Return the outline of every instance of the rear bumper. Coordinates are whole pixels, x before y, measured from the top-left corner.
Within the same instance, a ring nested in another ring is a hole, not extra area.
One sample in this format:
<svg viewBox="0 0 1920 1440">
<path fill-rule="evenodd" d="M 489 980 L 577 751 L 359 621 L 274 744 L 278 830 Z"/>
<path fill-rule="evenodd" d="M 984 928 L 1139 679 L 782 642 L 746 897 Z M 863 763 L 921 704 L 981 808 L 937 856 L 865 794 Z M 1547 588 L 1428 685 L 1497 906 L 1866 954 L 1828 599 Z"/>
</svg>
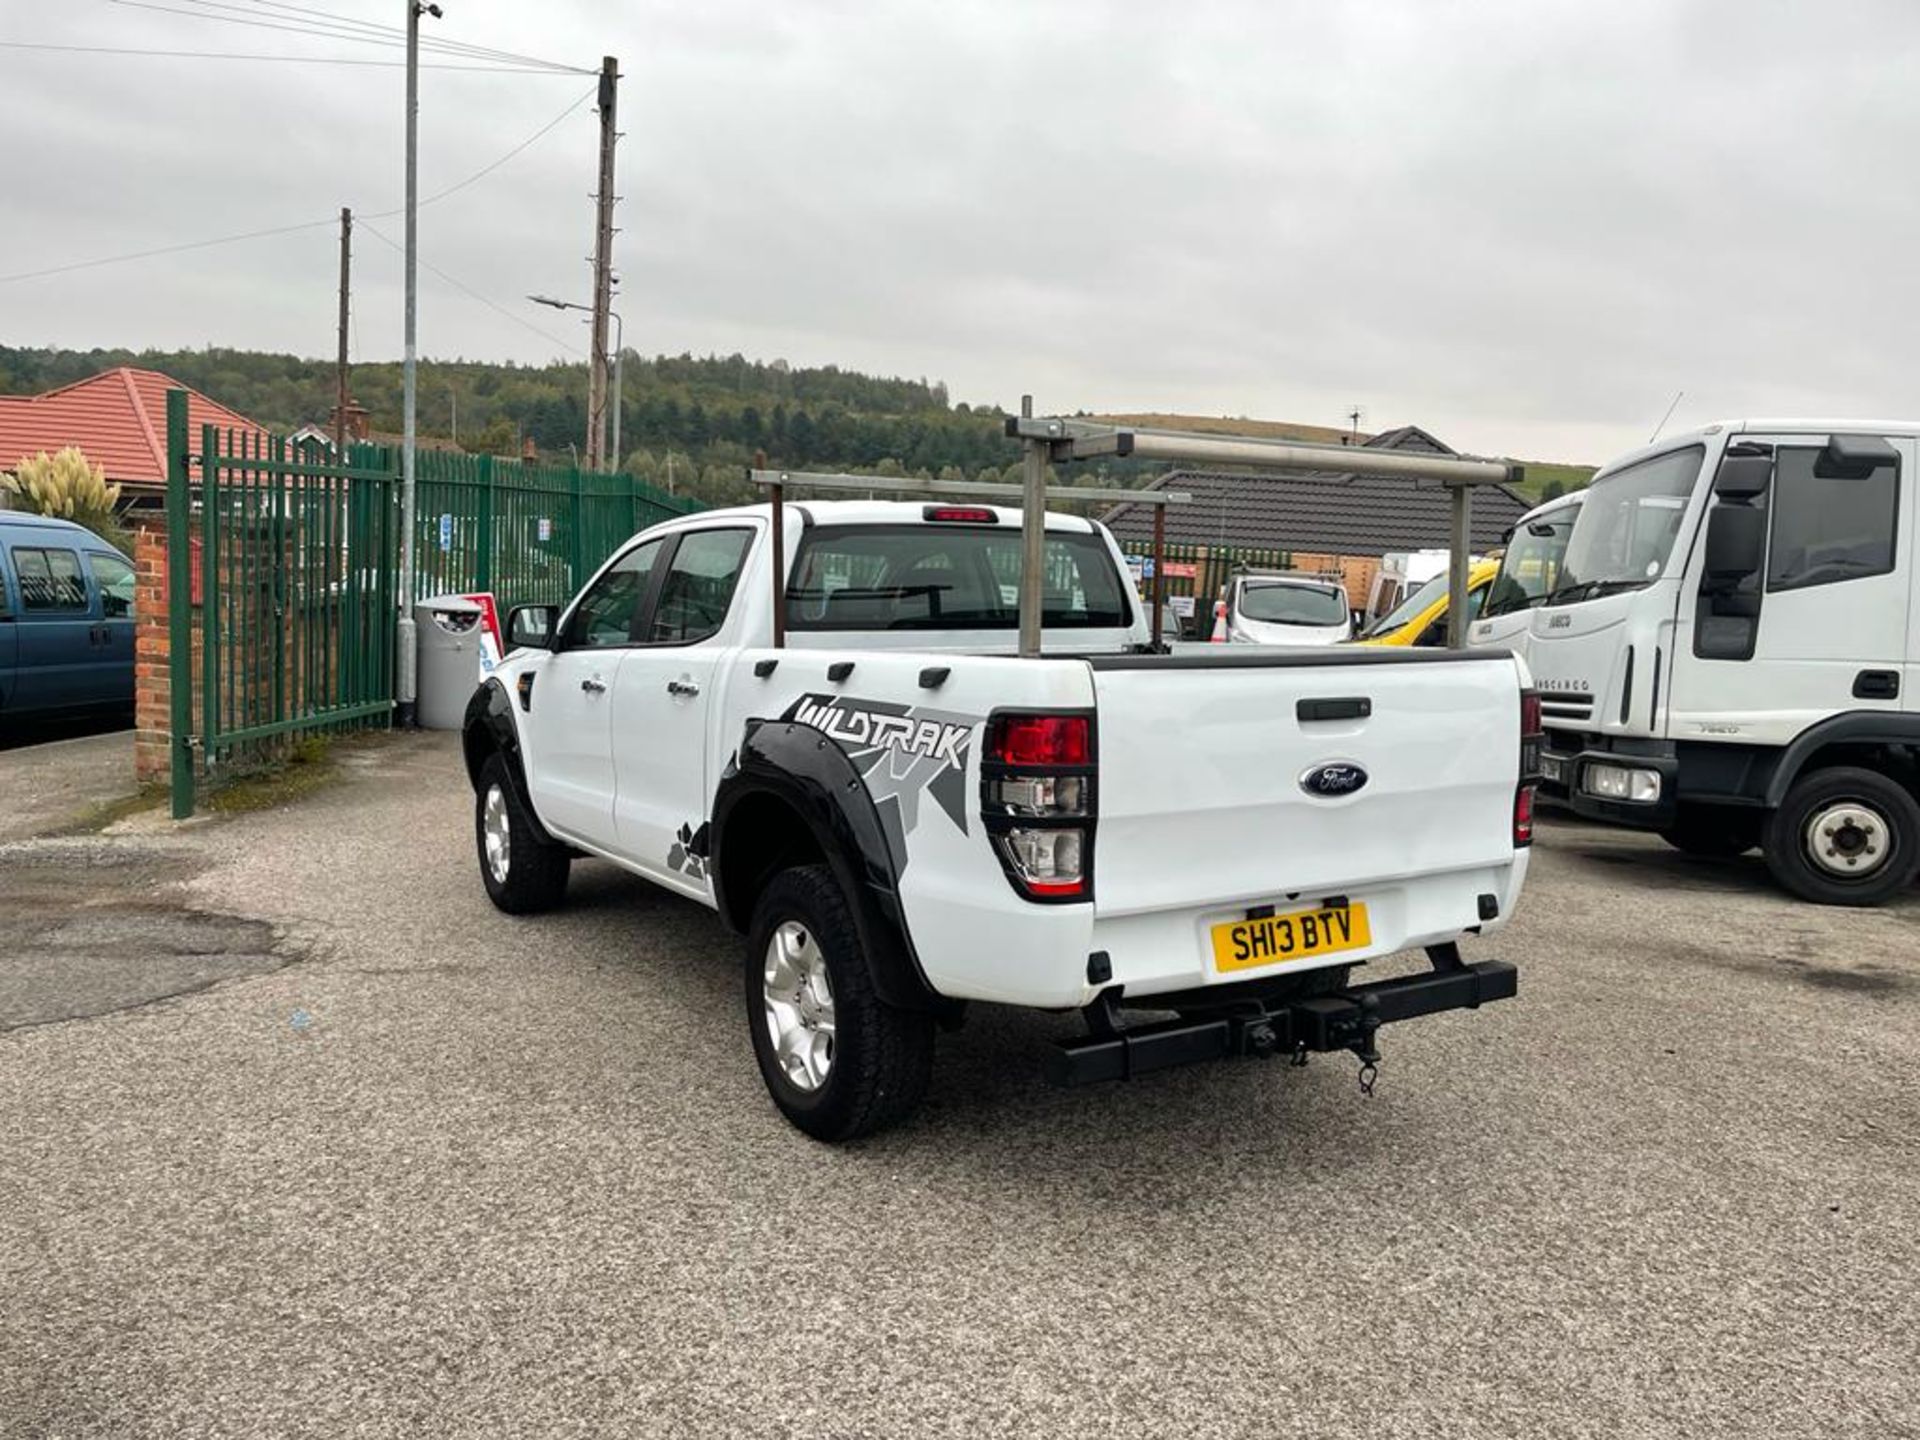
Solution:
<svg viewBox="0 0 1920 1440">
<path fill-rule="evenodd" d="M 1441 947 L 1433 971 L 1340 989 L 1325 995 L 1290 1001 L 1253 1000 L 1217 1017 L 1185 1018 L 1059 1043 L 1048 1058 L 1047 1078 L 1057 1085 L 1072 1086 L 1127 1078 L 1163 1068 L 1238 1055 L 1293 1055 L 1350 1049 L 1367 1061 L 1374 1058 L 1373 1038 L 1380 1026 L 1448 1010 L 1473 1008 L 1517 994 L 1517 967 L 1502 961 L 1461 964 L 1448 947 Z"/>
</svg>

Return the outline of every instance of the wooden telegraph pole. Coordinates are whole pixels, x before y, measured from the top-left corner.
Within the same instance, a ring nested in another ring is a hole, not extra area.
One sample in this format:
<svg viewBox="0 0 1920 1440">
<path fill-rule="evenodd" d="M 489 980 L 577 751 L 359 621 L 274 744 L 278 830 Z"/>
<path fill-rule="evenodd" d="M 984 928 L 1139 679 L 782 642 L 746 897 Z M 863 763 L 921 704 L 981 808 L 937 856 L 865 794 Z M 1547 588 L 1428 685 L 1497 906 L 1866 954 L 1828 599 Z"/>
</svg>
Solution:
<svg viewBox="0 0 1920 1440">
<path fill-rule="evenodd" d="M 608 331 L 612 284 L 613 207 L 615 202 L 614 158 L 616 139 L 617 58 L 604 56 L 599 79 L 598 102 L 600 129 L 591 329 L 590 386 L 587 444 L 589 470 L 607 469 Z"/>
<path fill-rule="evenodd" d="M 345 464 L 347 438 L 347 409 L 349 402 L 349 345 L 351 234 L 352 220 L 350 207 L 341 209 L 335 423 L 334 427 L 335 463 Z"/>
</svg>

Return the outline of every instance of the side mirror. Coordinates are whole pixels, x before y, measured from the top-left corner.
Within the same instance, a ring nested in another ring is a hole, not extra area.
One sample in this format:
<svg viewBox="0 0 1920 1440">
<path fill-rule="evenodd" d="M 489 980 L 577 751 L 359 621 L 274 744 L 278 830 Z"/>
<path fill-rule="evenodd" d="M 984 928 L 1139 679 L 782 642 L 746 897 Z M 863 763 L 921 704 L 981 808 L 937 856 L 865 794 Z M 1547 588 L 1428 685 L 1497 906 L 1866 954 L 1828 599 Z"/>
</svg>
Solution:
<svg viewBox="0 0 1920 1440">
<path fill-rule="evenodd" d="M 1710 513 L 1705 541 L 1704 576 L 1710 589 L 1731 589 L 1760 570 L 1763 562 L 1767 520 L 1766 511 L 1750 506 L 1717 504 Z"/>
<path fill-rule="evenodd" d="M 554 627 L 557 616 L 554 607 L 543 605 L 515 606 L 508 615 L 506 640 L 509 650 L 521 648 L 554 649 Z"/>
<path fill-rule="evenodd" d="M 1747 501 L 1766 493 L 1773 471 L 1773 457 L 1769 454 L 1729 454 L 1721 463 L 1714 481 L 1714 494 L 1721 499 L 1731 501 Z"/>
<path fill-rule="evenodd" d="M 1877 467 L 1897 464 L 1897 455 L 1891 444 L 1882 437 L 1850 434 L 1836 434 L 1831 437 L 1816 461 L 1815 473 L 1818 478 L 1847 479 L 1867 479 Z"/>
</svg>

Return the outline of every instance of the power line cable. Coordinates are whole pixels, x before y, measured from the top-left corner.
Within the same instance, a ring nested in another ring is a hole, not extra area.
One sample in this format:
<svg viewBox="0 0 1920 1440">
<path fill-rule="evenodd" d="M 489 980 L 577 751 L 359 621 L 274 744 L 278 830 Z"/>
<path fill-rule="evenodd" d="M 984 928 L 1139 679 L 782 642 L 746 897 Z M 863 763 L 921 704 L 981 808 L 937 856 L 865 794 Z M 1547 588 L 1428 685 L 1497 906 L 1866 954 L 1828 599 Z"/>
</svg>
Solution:
<svg viewBox="0 0 1920 1440">
<path fill-rule="evenodd" d="M 416 257 L 417 263 L 445 282 L 470 298 L 565 350 L 584 357 L 585 352 L 582 348 L 559 338 L 473 288 L 430 262 Z M 373 225 L 363 223 L 362 228 L 396 252 L 404 254 L 404 248 Z"/>
<path fill-rule="evenodd" d="M 185 9 L 151 0 L 108 0 L 111 4 L 202 20 L 395 48 L 404 47 L 404 33 L 365 33 L 338 24 L 276 14 L 269 18 L 256 18 L 241 14 L 216 13 L 244 8 L 212 0 L 186 0 L 190 4 L 205 8 Z M 492 59 L 583 74 L 594 73 L 584 68 L 475 46 L 442 37 L 421 36 L 420 48 L 465 58 Z"/>
<path fill-rule="evenodd" d="M 48 267 L 40 270 L 0 276 L 1 285 L 120 263 L 312 229 L 337 224 L 337 216 L 324 219 L 258 230 Z M 424 208 L 464 189 L 497 170 L 549 133 L 597 92 L 597 84 L 579 96 L 551 120 L 492 162 L 460 181 L 417 202 L 417 208 Z M 404 213 L 404 207 L 396 207 L 357 218 L 371 219 L 389 218 Z"/>
<path fill-rule="evenodd" d="M 309 56 L 177 50 L 10 41 L 0 40 L 0 48 L 73 53 L 117 55 L 151 58 L 181 58 L 399 68 L 404 66 L 405 60 L 382 60 L 351 57 Z M 421 62 L 421 69 L 496 74 L 530 74 L 564 76 L 577 72 L 546 67 L 519 67 Z"/>
<path fill-rule="evenodd" d="M 375 34 L 390 36 L 403 45 L 406 33 L 404 28 L 309 8 L 276 0 L 255 0 L 255 8 L 313 18 Z M 548 65 L 558 69 L 577 70 L 581 68 L 441 35 L 422 35 L 421 45 L 516 63 Z M 219 0 L 189 0 L 189 3 L 232 9 L 237 7 Z M 580 73 L 593 73 L 590 69 Z"/>
</svg>

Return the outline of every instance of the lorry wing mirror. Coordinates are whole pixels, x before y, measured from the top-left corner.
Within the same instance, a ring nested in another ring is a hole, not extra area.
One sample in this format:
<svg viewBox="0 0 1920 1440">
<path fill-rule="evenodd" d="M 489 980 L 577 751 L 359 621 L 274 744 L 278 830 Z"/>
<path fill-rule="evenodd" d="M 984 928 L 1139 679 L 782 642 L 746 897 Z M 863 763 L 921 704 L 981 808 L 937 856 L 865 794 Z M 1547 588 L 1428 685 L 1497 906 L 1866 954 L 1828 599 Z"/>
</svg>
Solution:
<svg viewBox="0 0 1920 1440">
<path fill-rule="evenodd" d="M 1729 454 L 1722 460 L 1714 481 L 1714 494 L 1725 501 L 1749 501 L 1765 493 L 1772 477 L 1773 459 L 1772 454 Z"/>
<path fill-rule="evenodd" d="M 521 648 L 554 649 L 554 634 L 555 611 L 553 607 L 544 605 L 524 605 L 515 607 L 509 612 L 507 626 L 507 644 L 509 649 Z"/>
<path fill-rule="evenodd" d="M 1705 578 L 1712 589 L 1729 589 L 1760 570 L 1765 547 L 1767 514 L 1764 509 L 1739 504 L 1715 506 L 1710 513 L 1705 543 Z"/>
<path fill-rule="evenodd" d="M 1897 464 L 1897 455 L 1892 445 L 1882 437 L 1850 434 L 1836 434 L 1831 436 L 1814 465 L 1817 478 L 1846 479 L 1867 479 L 1877 467 Z"/>
</svg>

